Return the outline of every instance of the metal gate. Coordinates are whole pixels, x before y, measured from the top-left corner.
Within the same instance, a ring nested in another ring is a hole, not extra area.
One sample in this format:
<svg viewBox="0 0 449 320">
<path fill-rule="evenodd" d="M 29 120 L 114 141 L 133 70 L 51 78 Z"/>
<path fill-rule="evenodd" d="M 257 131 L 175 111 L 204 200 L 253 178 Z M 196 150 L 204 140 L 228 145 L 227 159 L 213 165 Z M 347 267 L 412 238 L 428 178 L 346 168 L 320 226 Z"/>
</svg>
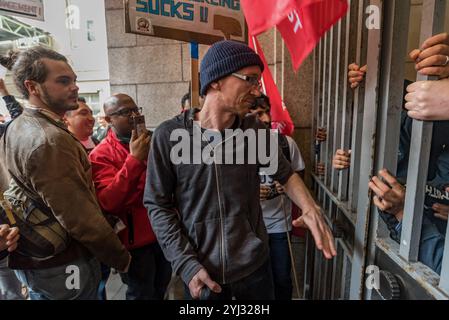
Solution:
<svg viewBox="0 0 449 320">
<path fill-rule="evenodd" d="M 420 43 L 431 36 L 443 32 L 446 0 L 423 0 L 421 21 L 410 21 L 411 2 L 407 0 L 348 0 L 350 9 L 346 17 L 338 22 L 322 39 L 314 53 L 314 110 L 313 133 L 319 128 L 325 128 L 327 135 L 326 140 L 313 146 L 315 167 L 323 164 L 325 172 L 313 174 L 313 188 L 317 199 L 324 210 L 325 216 L 334 233 L 338 253 L 335 259 L 327 261 L 314 249 L 312 240 L 307 238 L 305 297 L 312 299 L 449 299 L 449 234 L 447 230 L 441 277 L 426 266 L 418 261 L 418 253 L 422 222 L 426 180 L 432 134 L 432 122 L 414 121 L 411 140 L 404 215 L 400 244 L 391 239 L 384 223 L 379 217 L 377 209 L 372 203 L 368 184 L 372 176 L 384 167 L 395 176 L 396 171 L 402 109 L 409 23 L 421 25 Z M 348 65 L 353 62 L 367 66 L 366 82 L 353 91 L 349 86 L 347 79 Z M 333 170 L 332 159 L 336 149 L 352 150 L 350 170 Z M 380 285 L 366 286 L 367 275 L 376 277 Z M 380 25 L 370 24 L 369 19 L 376 19 L 377 12 Z M 418 75 L 418 80 L 425 80 L 422 76 Z"/>
</svg>

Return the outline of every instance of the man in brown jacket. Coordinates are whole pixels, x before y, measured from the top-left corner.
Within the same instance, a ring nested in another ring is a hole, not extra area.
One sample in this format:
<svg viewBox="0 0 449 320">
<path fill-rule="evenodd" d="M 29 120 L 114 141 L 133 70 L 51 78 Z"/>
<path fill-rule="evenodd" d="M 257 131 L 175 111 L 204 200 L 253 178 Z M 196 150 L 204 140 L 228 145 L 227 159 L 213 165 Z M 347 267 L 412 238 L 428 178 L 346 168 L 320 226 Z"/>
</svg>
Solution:
<svg viewBox="0 0 449 320">
<path fill-rule="evenodd" d="M 63 251 L 53 256 L 43 259 L 12 253 L 9 258 L 9 267 L 16 270 L 17 277 L 29 287 L 31 299 L 96 299 L 100 275 L 100 268 L 98 260 L 123 272 L 127 270 L 130 262 L 130 256 L 102 214 L 96 199 L 91 173 L 91 167 L 83 147 L 64 125 L 63 118 L 66 111 L 76 109 L 78 105 L 78 88 L 76 84 L 76 76 L 65 57 L 51 50 L 35 47 L 14 56 L 15 61 L 12 69 L 15 83 L 20 92 L 28 101 L 30 106 L 25 109 L 22 115 L 10 124 L 0 142 L 1 174 L 9 173 L 14 176 L 1 177 L 3 181 L 11 178 L 8 191 L 20 189 L 28 197 L 39 200 L 47 206 L 58 222 L 68 233 L 70 240 L 68 247 Z"/>
</svg>

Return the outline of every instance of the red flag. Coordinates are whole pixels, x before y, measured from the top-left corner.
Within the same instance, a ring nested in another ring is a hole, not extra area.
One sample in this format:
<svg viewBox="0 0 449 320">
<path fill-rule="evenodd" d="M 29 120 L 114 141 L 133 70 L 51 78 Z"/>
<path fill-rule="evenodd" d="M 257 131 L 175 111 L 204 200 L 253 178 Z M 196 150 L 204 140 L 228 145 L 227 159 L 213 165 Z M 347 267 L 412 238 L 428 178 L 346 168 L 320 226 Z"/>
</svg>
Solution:
<svg viewBox="0 0 449 320">
<path fill-rule="evenodd" d="M 277 27 L 281 34 L 290 52 L 295 70 L 297 70 L 306 57 L 310 54 L 322 36 L 342 17 L 346 14 L 348 7 L 347 0 L 297 0 L 297 8 L 289 13 L 288 17 L 278 24 Z"/>
<path fill-rule="evenodd" d="M 267 30 L 272 27 L 277 26 L 290 52 L 294 68 L 297 70 L 303 61 L 310 53 L 327 30 L 346 14 L 348 7 L 347 0 L 241 0 L 250 35 L 257 35 Z"/>
<path fill-rule="evenodd" d="M 291 136 L 294 130 L 294 126 L 288 111 L 283 102 L 280 94 L 274 81 L 262 50 L 260 45 L 256 38 L 257 37 L 250 37 L 250 47 L 258 53 L 264 64 L 264 71 L 262 75 L 262 88 L 265 94 L 269 97 L 271 105 L 271 109 L 272 129 L 279 129 L 279 132 L 282 134 Z"/>
<path fill-rule="evenodd" d="M 257 35 L 275 26 L 285 19 L 289 13 L 296 9 L 296 0 L 241 0 L 241 4 L 243 9 L 248 26 L 248 30 L 250 30 L 250 35 Z"/>
</svg>

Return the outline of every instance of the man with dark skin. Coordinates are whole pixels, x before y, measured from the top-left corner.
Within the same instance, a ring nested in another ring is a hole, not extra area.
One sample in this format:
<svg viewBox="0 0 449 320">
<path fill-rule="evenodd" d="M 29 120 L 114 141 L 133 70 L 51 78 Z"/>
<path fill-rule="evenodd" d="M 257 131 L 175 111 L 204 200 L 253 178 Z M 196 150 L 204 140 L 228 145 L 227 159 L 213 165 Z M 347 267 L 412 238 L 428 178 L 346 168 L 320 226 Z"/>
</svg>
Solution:
<svg viewBox="0 0 449 320">
<path fill-rule="evenodd" d="M 104 105 L 105 119 L 111 127 L 105 138 L 92 152 L 89 157 L 93 168 L 93 175 L 98 198 L 103 211 L 119 218 L 127 227 L 119 232 L 120 240 L 130 252 L 133 258 L 128 272 L 121 275 L 123 280 L 128 286 L 126 296 L 128 300 L 164 299 L 166 289 L 171 277 L 171 267 L 165 259 L 153 233 L 146 210 L 143 205 L 143 194 L 146 177 L 147 160 L 151 139 L 148 131 L 137 136 L 133 123 L 133 116 L 140 116 L 140 109 L 130 96 L 123 94 L 116 94 L 109 98 Z"/>
</svg>

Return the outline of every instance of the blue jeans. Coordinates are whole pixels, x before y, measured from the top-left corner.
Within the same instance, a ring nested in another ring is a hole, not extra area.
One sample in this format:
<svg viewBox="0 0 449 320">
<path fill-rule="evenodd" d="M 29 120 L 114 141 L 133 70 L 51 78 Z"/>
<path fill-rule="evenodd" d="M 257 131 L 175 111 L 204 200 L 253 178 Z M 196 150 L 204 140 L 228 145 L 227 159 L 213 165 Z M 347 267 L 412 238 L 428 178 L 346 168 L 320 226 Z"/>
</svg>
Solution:
<svg viewBox="0 0 449 320">
<path fill-rule="evenodd" d="M 45 269 L 19 270 L 15 270 L 18 279 L 29 288 L 29 295 L 31 300 L 96 300 L 98 297 L 98 289 L 101 277 L 100 266 L 99 262 L 94 258 L 81 258 L 66 265 Z"/>
<path fill-rule="evenodd" d="M 441 233 L 436 225 L 426 216 L 424 216 L 423 219 L 418 260 L 424 264 L 428 266 L 434 271 L 439 274 L 441 273 L 442 264 L 444 249 L 445 239 L 445 235 Z"/>
<path fill-rule="evenodd" d="M 214 293 L 206 286 L 201 289 L 200 300 L 230 300 L 234 297 L 238 300 L 274 300 L 274 290 L 270 262 L 269 258 L 267 261 L 257 270 L 245 278 L 229 284 L 220 284 L 222 289 L 221 293 Z M 192 299 L 189 290 L 185 285 L 185 293 L 188 299 Z"/>
<path fill-rule="evenodd" d="M 106 289 L 106 284 L 111 272 L 111 268 L 101 263 L 101 279 L 98 290 L 98 299 L 101 300 L 107 300 Z"/>
<path fill-rule="evenodd" d="M 170 263 L 166 260 L 158 243 L 154 243 L 137 249 L 128 250 L 132 257 L 131 263 L 128 272 L 120 274 L 123 282 L 128 285 L 126 296 L 126 300 L 161 300 L 164 298 L 167 287 L 171 279 L 171 275 L 172 273 Z"/>
<path fill-rule="evenodd" d="M 291 272 L 292 264 L 288 245 L 287 232 L 282 233 L 273 233 L 269 234 L 269 241 L 271 264 L 271 268 L 273 277 L 275 297 L 276 300 L 291 300 L 293 287 L 292 283 Z"/>
<path fill-rule="evenodd" d="M 5 258 L 0 260 L 0 300 L 24 300 L 24 296 L 22 294 L 22 284 L 17 278 L 13 270 L 9 269 L 7 266 L 7 258 Z"/>
</svg>

